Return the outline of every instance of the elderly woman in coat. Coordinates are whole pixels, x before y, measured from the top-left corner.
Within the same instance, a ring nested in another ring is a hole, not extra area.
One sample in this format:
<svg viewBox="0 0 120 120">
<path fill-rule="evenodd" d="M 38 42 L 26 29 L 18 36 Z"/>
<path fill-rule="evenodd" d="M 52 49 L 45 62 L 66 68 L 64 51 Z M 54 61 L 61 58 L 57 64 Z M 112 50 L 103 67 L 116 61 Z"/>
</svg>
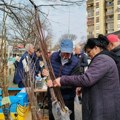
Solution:
<svg viewBox="0 0 120 120">
<path fill-rule="evenodd" d="M 120 87 L 118 71 L 117 67 L 115 61 L 116 63 L 117 58 L 107 51 L 106 48 L 109 42 L 108 41 L 106 37 L 102 35 L 99 35 L 98 38 L 92 38 L 88 40 L 85 46 L 85 50 L 91 58 L 91 62 L 88 69 L 83 75 L 63 76 L 56 79 L 55 79 L 53 83 L 52 82 L 50 79 L 48 82 L 48 86 L 50 87 L 54 86 L 55 87 L 60 86 L 58 87 L 70 85 L 78 87 L 78 86 L 82 87 L 82 93 L 83 97 L 82 104 L 83 120 L 120 120 Z"/>
</svg>

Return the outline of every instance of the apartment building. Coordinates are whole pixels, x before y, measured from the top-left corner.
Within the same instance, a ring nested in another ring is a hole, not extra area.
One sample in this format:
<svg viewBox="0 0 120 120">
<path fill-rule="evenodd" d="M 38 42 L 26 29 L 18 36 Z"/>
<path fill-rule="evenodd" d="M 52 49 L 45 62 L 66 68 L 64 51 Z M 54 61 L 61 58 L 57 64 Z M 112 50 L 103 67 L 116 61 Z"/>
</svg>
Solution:
<svg viewBox="0 0 120 120">
<path fill-rule="evenodd" d="M 97 37 L 99 33 L 100 34 L 107 34 L 112 33 L 116 31 L 120 30 L 120 0 L 87 0 L 87 35 L 88 39 L 90 37 Z"/>
</svg>

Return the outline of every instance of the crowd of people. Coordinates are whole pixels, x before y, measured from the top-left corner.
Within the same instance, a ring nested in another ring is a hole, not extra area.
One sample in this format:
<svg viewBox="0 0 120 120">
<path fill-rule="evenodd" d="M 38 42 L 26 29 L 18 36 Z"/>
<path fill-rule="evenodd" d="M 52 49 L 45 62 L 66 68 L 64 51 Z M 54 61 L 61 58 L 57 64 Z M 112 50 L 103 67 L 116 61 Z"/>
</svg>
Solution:
<svg viewBox="0 0 120 120">
<path fill-rule="evenodd" d="M 49 120 L 54 120 L 52 112 L 52 105 L 51 96 L 49 90 L 50 87 L 59 87 L 63 97 L 65 104 L 72 112 L 70 116 L 70 120 L 75 120 L 74 111 L 74 99 L 76 94 L 80 96 L 82 93 L 82 119 L 85 120 L 120 120 L 120 113 L 119 115 L 120 107 L 120 52 L 120 40 L 117 35 L 111 34 L 105 36 L 100 34 L 97 38 L 89 38 L 86 43 L 83 50 L 80 45 L 76 45 L 74 50 L 73 45 L 73 41 L 69 39 L 63 39 L 61 42 L 59 51 L 55 51 L 49 56 L 51 63 L 56 78 L 53 83 L 51 79 L 47 81 L 48 89 L 48 96 L 49 116 Z M 34 50 L 34 46 L 31 44 L 27 44 L 25 48 L 26 48 L 26 52 L 22 56 L 18 64 L 15 75 L 14 80 L 18 85 L 18 87 L 25 87 L 27 79 L 26 74 L 29 70 L 33 76 L 40 76 L 47 77 L 49 74 L 49 70 L 46 69 L 43 63 L 41 67 L 40 61 L 43 61 L 42 57 L 42 53 L 40 49 Z M 88 56 L 92 60 L 88 65 Z"/>
</svg>

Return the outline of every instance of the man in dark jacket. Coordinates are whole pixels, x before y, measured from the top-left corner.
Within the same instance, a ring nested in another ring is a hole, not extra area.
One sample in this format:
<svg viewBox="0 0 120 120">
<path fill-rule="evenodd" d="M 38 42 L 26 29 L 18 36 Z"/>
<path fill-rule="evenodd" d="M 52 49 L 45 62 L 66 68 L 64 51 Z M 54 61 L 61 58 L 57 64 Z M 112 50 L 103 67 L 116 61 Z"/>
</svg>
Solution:
<svg viewBox="0 0 120 120">
<path fill-rule="evenodd" d="M 81 75 L 85 72 L 85 68 L 89 67 L 88 66 L 88 57 L 82 49 L 82 45 L 81 47 L 78 43 L 75 47 L 74 53 L 75 51 L 75 56 L 79 58 L 79 65 L 77 69 L 78 72 L 78 69 L 79 69 L 78 75 L 79 74 Z M 82 99 L 82 97 L 80 93 L 81 89 L 81 87 L 77 87 L 76 92 L 76 93 L 79 97 L 80 102 Z"/>
<path fill-rule="evenodd" d="M 80 69 L 79 67 L 80 71 L 80 74 L 83 74 L 85 70 L 85 67 L 89 66 L 88 65 L 88 59 L 87 61 L 88 58 L 86 54 L 85 54 L 83 50 L 82 52 L 82 49 L 80 45 L 76 45 L 75 48 L 75 57 L 76 55 L 79 59 L 80 67 L 79 65 Z"/>
<path fill-rule="evenodd" d="M 64 40 L 62 40 L 60 47 L 60 51 L 56 52 L 54 52 L 51 56 L 51 62 L 55 76 L 58 77 L 62 76 L 63 75 L 71 75 L 74 69 L 77 65 L 79 60 L 77 57 L 72 54 L 73 50 L 73 44 L 72 40 L 66 39 Z M 61 87 L 61 91 L 65 104 L 72 112 L 71 116 L 70 114 L 70 119 L 73 120 L 74 120 L 74 104 L 75 90 L 76 88 L 75 87 L 71 87 L 67 86 L 68 87 L 63 86 L 65 87 Z M 49 95 L 49 120 L 54 120 L 54 118 L 52 114 L 52 107 L 50 97 Z"/>
<path fill-rule="evenodd" d="M 26 48 L 26 52 L 22 55 L 20 61 L 18 65 L 17 72 L 15 76 L 16 83 L 19 85 L 17 86 L 21 88 L 25 86 L 23 82 L 26 82 L 26 73 L 30 71 L 32 69 L 33 65 L 34 65 L 32 60 L 33 60 L 34 46 L 32 44 L 28 44 L 24 47 Z"/>
</svg>

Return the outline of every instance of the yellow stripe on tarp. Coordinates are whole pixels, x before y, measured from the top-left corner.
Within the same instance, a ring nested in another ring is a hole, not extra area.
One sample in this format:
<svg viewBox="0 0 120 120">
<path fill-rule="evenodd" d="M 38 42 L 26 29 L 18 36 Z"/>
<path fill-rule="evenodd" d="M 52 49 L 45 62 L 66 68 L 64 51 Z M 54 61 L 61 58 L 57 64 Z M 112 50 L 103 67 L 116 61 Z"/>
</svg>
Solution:
<svg viewBox="0 0 120 120">
<path fill-rule="evenodd" d="M 18 115 L 17 120 L 26 120 L 26 119 L 28 115 L 29 110 L 30 112 L 30 107 L 29 106 L 25 107 L 21 106 L 18 106 L 17 111 Z"/>
<path fill-rule="evenodd" d="M 28 115 L 30 115 L 30 114 L 28 114 L 30 112 L 30 107 L 28 106 L 27 107 L 23 107 L 23 106 L 18 109 L 17 109 L 17 113 L 14 113 L 14 112 L 10 113 L 10 115 L 12 119 L 16 119 L 16 120 L 28 120 L 27 118 L 30 117 Z M 5 118 L 3 113 L 0 113 L 0 120 L 4 120 Z M 17 114 L 17 116 L 14 115 Z M 29 120 L 31 120 L 29 119 Z"/>
<path fill-rule="evenodd" d="M 4 116 L 3 113 L 0 113 L 0 120 L 4 120 Z"/>
</svg>

